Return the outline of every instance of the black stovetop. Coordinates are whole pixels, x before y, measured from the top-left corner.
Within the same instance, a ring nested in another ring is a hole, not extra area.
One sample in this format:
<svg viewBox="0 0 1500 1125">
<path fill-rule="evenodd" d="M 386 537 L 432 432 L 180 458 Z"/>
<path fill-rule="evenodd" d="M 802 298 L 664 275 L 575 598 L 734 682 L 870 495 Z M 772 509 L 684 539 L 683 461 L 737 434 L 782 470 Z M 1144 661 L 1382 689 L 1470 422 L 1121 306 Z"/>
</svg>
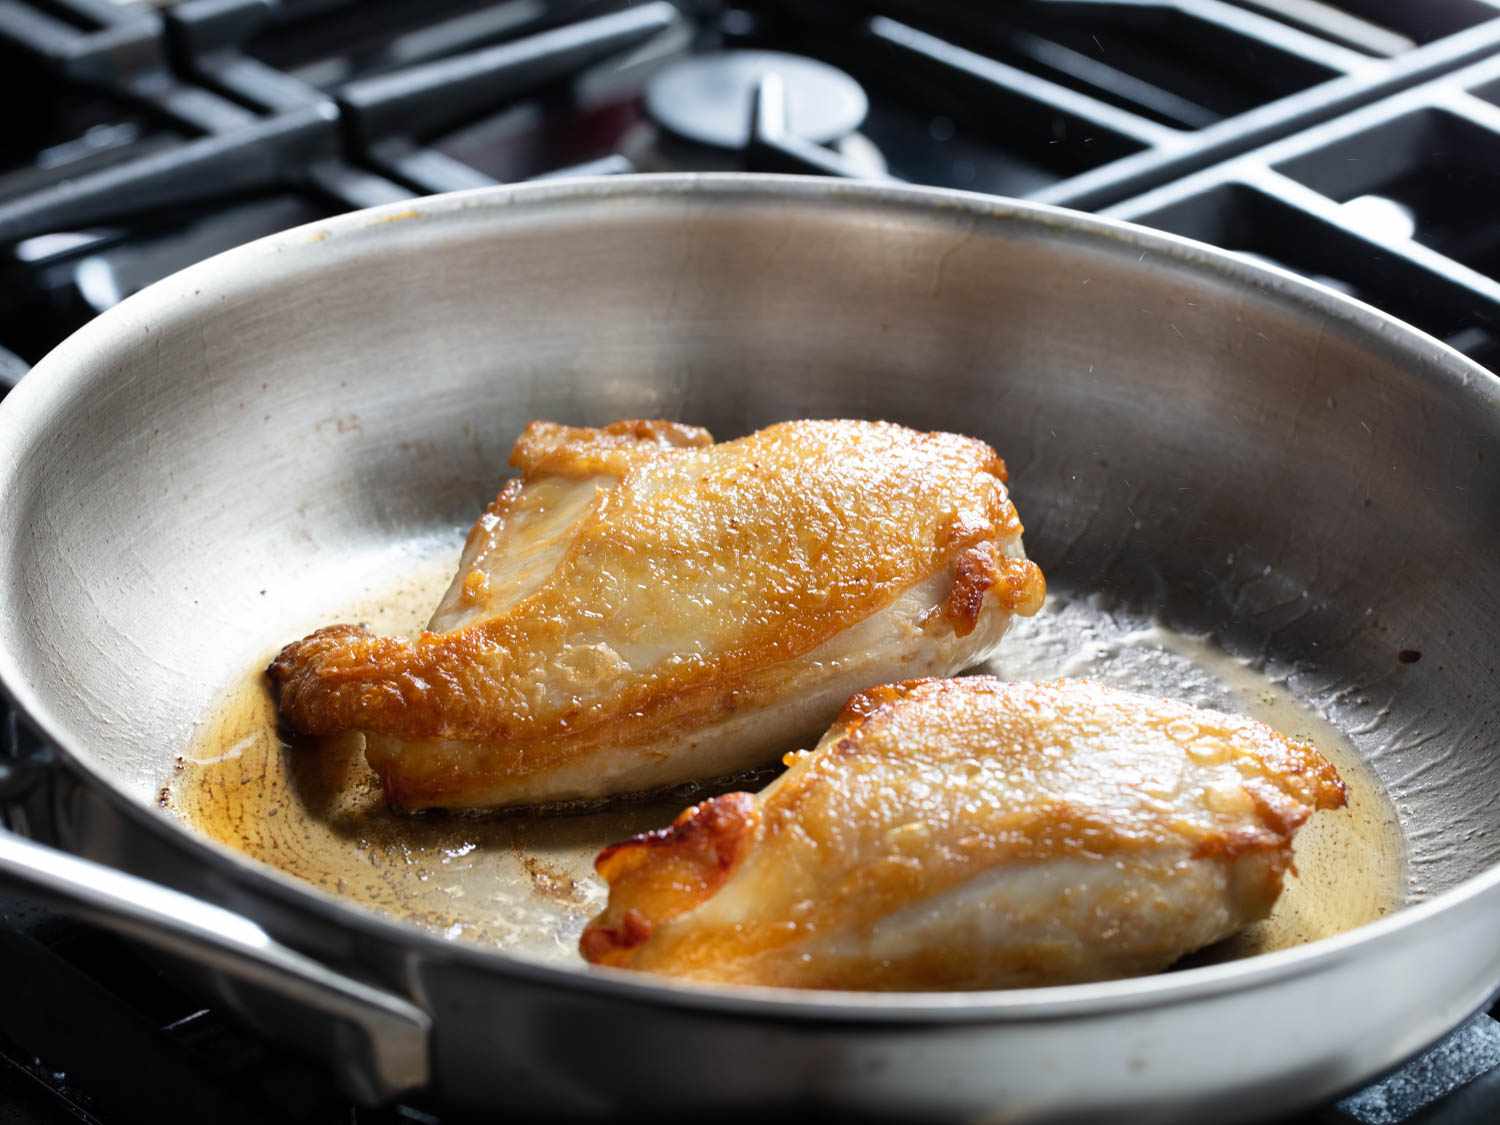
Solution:
<svg viewBox="0 0 1500 1125">
<path fill-rule="evenodd" d="M 1131 219 L 1272 261 L 1385 308 L 1488 364 L 1500 362 L 1500 239 L 1485 201 L 1500 175 L 1500 0 L 1015 0 L 995 5 L 879 0 L 635 3 L 605 0 L 189 0 L 171 5 L 93 0 L 0 0 L 0 61 L 15 93 L 0 148 L 0 390 L 76 328 L 152 281 L 232 245 L 330 214 L 429 193 L 552 176 L 670 170 L 790 171 L 897 179 L 1030 198 Z M 315 1070 L 184 992 L 120 940 L 12 900 L 0 899 L 0 1123 L 169 1119 L 317 1122 L 450 1121 L 418 1104 L 357 1111 Z M 1500 1121 L 1500 1023 L 1482 1012 L 1442 1044 L 1382 1082 L 1302 1118 L 1314 1122 Z"/>
</svg>

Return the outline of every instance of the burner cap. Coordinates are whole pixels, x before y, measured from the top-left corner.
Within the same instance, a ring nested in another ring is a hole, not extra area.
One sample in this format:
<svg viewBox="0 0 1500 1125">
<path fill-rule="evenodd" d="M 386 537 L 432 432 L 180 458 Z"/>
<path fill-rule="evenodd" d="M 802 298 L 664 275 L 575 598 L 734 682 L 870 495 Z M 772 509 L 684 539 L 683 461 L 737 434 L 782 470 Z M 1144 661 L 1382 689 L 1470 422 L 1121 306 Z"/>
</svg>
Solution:
<svg viewBox="0 0 1500 1125">
<path fill-rule="evenodd" d="M 690 58 L 663 69 L 651 80 L 646 91 L 646 110 L 657 124 L 678 137 L 691 142 L 726 149 L 742 149 L 749 141 L 751 109 L 755 90 L 762 76 L 773 71 L 781 78 L 785 92 L 789 132 L 817 144 L 828 144 L 857 130 L 869 109 L 865 92 L 851 76 L 823 62 L 775 51 L 734 50 Z"/>
</svg>

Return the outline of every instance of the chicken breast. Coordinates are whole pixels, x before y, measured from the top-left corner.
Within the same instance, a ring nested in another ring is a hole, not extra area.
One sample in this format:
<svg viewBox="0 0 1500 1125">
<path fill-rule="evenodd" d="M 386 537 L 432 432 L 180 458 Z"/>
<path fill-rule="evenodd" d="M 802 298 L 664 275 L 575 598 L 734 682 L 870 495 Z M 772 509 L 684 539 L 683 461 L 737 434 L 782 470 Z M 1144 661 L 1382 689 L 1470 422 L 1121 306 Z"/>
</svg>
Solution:
<svg viewBox="0 0 1500 1125">
<path fill-rule="evenodd" d="M 1075 681 L 1036 685 L 978 677 L 904 682 L 857 695 L 814 750 L 787 756 L 790 768 L 758 796 L 733 792 L 687 809 L 670 827 L 613 846 L 598 856 L 597 871 L 611 884 L 607 908 L 585 929 L 580 950 L 590 962 L 706 981 L 811 988 L 894 990 L 1002 988 L 1084 982 L 1152 972 L 1269 914 L 1291 862 L 1293 833 L 1317 810 L 1340 808 L 1346 797 L 1337 773 L 1311 746 L 1284 738 L 1258 722 Z"/>
<path fill-rule="evenodd" d="M 823 730 L 851 691 L 906 674 L 950 674 L 989 656 L 1015 613 L 1035 613 L 1045 593 L 1040 571 L 1023 556 L 1020 521 L 1004 487 L 1005 468 L 992 449 L 975 439 L 860 421 L 791 421 L 718 445 L 702 430 L 666 422 L 627 421 L 592 430 L 533 422 L 517 441 L 511 460 L 520 471 L 472 528 L 456 578 L 425 632 L 414 638 L 375 636 L 355 626 L 329 627 L 285 648 L 270 668 L 284 725 L 305 735 L 363 732 L 367 756 L 395 807 L 489 808 L 553 803 L 654 790 L 764 764 Z"/>
</svg>

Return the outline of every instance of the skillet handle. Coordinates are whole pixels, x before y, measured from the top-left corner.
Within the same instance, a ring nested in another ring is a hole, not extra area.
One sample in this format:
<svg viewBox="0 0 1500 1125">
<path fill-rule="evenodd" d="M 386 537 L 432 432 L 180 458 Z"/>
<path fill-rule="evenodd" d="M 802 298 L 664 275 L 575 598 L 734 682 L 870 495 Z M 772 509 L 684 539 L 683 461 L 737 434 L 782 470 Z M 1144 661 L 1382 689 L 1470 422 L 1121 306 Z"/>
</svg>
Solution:
<svg viewBox="0 0 1500 1125">
<path fill-rule="evenodd" d="M 272 939 L 260 926 L 238 914 L 174 890 L 46 846 L 0 828 L 0 880 L 32 898 L 189 961 L 269 995 L 289 1009 L 315 1037 L 307 1040 L 335 1059 L 352 1095 L 372 1105 L 427 1085 L 430 1075 L 428 1045 L 431 1021 L 427 1013 L 409 1001 L 340 974 Z"/>
</svg>

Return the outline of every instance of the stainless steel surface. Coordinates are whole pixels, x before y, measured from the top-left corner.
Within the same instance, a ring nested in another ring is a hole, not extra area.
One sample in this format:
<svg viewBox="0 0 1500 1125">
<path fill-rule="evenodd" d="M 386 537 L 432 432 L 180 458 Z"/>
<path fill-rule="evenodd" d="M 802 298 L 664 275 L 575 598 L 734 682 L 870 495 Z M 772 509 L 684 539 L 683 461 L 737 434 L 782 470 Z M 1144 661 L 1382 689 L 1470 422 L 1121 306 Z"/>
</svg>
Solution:
<svg viewBox="0 0 1500 1125">
<path fill-rule="evenodd" d="M 1064 212 L 935 190 L 765 177 L 664 177 L 540 184 L 421 201 L 300 228 L 206 262 L 131 299 L 56 349 L 0 407 L 0 679 L 64 755 L 55 842 L 222 903 L 304 954 L 409 996 L 432 1015 L 432 1071 L 438 1096 L 485 1107 L 686 1109 L 818 1103 L 893 1113 L 1036 1120 L 1104 1115 L 1229 1120 L 1306 1106 L 1356 1084 L 1436 1038 L 1482 1002 L 1500 977 L 1500 850 L 1494 633 L 1500 624 L 1500 389 L 1492 376 L 1427 338 L 1325 291 L 1197 245 Z M 1127 982 L 977 995 L 817 995 L 690 988 L 598 970 L 538 966 L 359 911 L 192 837 L 153 800 L 198 721 L 248 664 L 479 510 L 516 431 L 534 416 L 583 423 L 650 415 L 679 417 L 730 436 L 785 417 L 852 414 L 969 432 L 993 442 L 1009 462 L 1030 548 L 1057 590 L 1096 594 L 1288 667 L 1295 690 L 1349 732 L 1398 805 L 1415 904 L 1359 931 L 1264 957 Z"/>
<path fill-rule="evenodd" d="M 218 976 L 260 992 L 316 1019 L 303 1032 L 332 1037 L 359 1060 L 352 1072 L 368 1078 L 350 1091 L 364 1100 L 377 1103 L 427 1085 L 430 1078 L 427 1053 L 428 1015 L 410 1002 L 344 976 L 271 939 L 258 924 L 217 906 L 0 830 L 0 881 L 8 881 L 35 897 L 189 961 Z"/>
</svg>

